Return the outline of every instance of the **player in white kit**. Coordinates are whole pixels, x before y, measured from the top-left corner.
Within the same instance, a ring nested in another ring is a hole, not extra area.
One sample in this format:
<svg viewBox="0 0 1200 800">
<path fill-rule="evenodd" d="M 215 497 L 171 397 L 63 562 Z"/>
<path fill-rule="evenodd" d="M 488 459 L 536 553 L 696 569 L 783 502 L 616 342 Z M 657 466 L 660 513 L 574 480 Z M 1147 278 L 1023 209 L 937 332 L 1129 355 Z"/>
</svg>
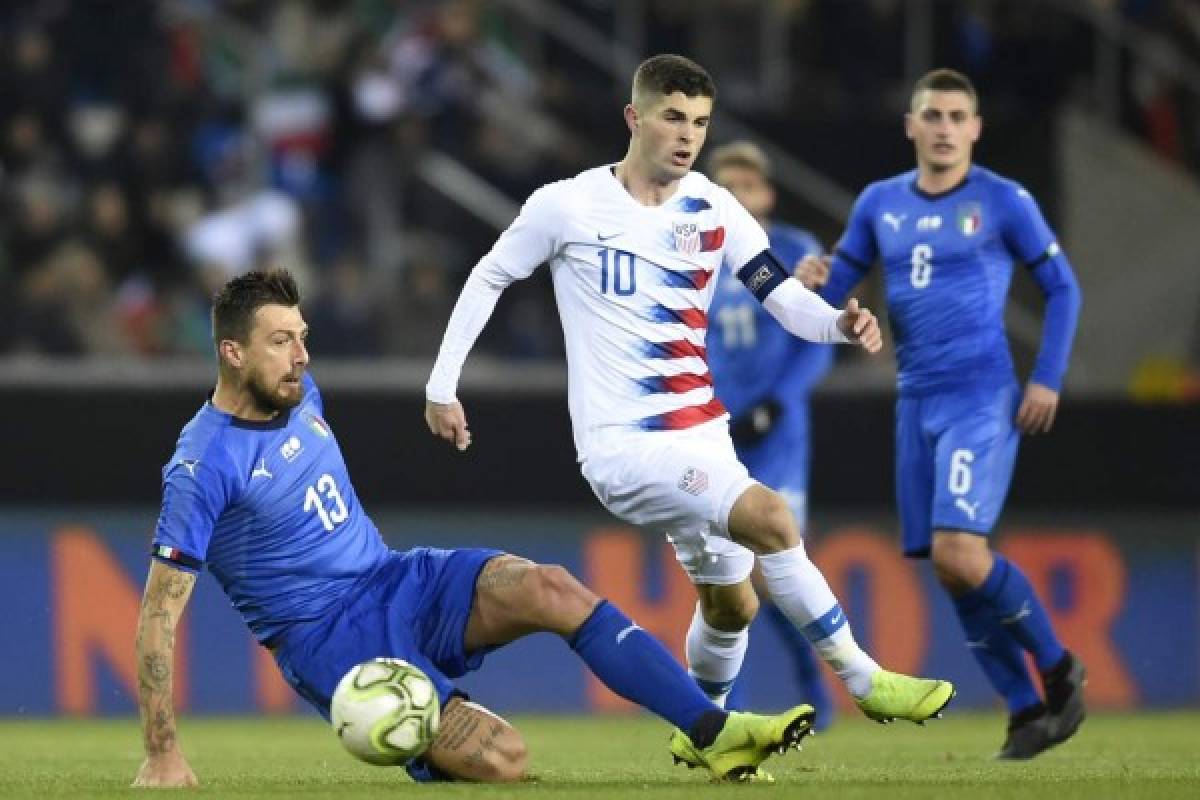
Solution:
<svg viewBox="0 0 1200 800">
<path fill-rule="evenodd" d="M 549 263 L 566 342 L 569 406 L 582 473 L 606 508 L 625 521 L 665 534 L 700 595 L 686 644 L 690 672 L 709 695 L 721 701 L 740 670 L 747 643 L 747 628 L 759 605 L 748 578 L 757 555 L 770 595 L 842 679 L 865 713 L 874 719 L 923 721 L 938 714 L 955 693 L 947 681 L 912 678 L 884 670 L 857 645 L 837 600 L 803 549 L 798 524 L 780 495 L 751 479 L 736 457 L 728 431 L 728 416 L 714 394 L 705 356 L 706 315 L 719 269 L 732 269 L 789 332 L 811 341 L 856 343 L 875 353 L 882 338 L 874 315 L 852 300 L 839 312 L 791 277 L 770 252 L 766 232 L 729 192 L 690 170 L 705 140 L 716 90 L 704 68 L 681 56 L 659 55 L 646 60 L 634 75 L 632 99 L 623 112 L 632 137 L 625 159 L 535 190 L 516 219 L 472 271 L 452 314 L 427 389 L 426 419 L 433 433 L 465 450 L 472 440 L 455 390 L 464 361 L 506 286 Z M 682 760 L 696 763 L 698 755 L 679 731 L 671 749 Z"/>
</svg>

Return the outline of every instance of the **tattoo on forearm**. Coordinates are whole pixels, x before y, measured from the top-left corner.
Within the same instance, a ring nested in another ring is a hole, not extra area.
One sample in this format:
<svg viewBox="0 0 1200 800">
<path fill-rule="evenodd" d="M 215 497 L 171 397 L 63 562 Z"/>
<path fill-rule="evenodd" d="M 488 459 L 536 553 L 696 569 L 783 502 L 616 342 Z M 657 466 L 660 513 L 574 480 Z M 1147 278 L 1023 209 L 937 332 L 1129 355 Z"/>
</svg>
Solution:
<svg viewBox="0 0 1200 800">
<path fill-rule="evenodd" d="M 446 750 L 455 751 L 459 750 L 463 745 L 477 729 L 479 725 L 479 719 L 475 715 L 468 713 L 449 715 L 444 721 L 438 737 L 438 745 Z"/>
<path fill-rule="evenodd" d="M 195 580 L 195 575 L 173 571 L 169 574 L 153 577 L 147 586 L 143 599 L 136 640 L 138 659 L 138 700 L 144 728 L 144 747 L 148 755 L 162 754 L 176 747 L 176 730 L 171 693 L 173 680 L 173 661 L 175 638 L 175 627 L 187 596 Z"/>
<path fill-rule="evenodd" d="M 502 559 L 491 562 L 484 570 L 478 580 L 478 588 L 486 590 L 514 587 L 521 584 L 525 579 L 529 571 L 533 566 L 531 562 L 515 559 Z"/>
</svg>

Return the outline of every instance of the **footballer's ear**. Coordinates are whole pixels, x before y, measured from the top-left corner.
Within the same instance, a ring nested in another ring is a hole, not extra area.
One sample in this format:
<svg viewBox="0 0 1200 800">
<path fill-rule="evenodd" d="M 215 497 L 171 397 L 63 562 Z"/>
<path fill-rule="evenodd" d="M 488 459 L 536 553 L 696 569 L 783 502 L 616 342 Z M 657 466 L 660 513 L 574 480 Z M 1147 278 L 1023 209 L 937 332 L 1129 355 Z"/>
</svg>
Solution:
<svg viewBox="0 0 1200 800">
<path fill-rule="evenodd" d="M 638 110 L 631 102 L 624 107 L 624 118 L 631 134 L 636 134 L 639 122 L 639 117 Z"/>
<path fill-rule="evenodd" d="M 218 353 L 220 360 L 232 368 L 239 369 L 244 365 L 244 352 L 240 343 L 232 339 L 222 339 L 218 346 Z"/>
</svg>

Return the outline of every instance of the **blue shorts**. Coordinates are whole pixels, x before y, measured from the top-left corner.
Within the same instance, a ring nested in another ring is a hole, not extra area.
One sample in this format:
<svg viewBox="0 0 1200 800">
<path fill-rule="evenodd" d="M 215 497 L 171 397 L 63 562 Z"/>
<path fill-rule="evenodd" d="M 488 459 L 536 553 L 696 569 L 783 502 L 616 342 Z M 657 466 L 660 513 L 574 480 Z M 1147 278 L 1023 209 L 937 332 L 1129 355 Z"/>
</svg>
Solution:
<svg viewBox="0 0 1200 800">
<path fill-rule="evenodd" d="M 810 432 L 808 403 L 789 406 L 781 414 L 776 425 L 760 440 L 751 445 L 737 445 L 735 449 L 739 459 L 755 480 L 779 492 L 786 500 L 802 529 L 806 526 L 807 508 L 807 488 L 809 480 L 810 450 L 809 438 Z"/>
<path fill-rule="evenodd" d="M 457 691 L 450 680 L 479 667 L 490 648 L 467 653 L 464 647 L 465 631 L 475 598 L 477 577 L 485 564 L 502 552 L 489 549 L 440 549 L 420 547 L 401 552 L 395 551 L 321 620 L 293 627 L 285 633 L 275 651 L 275 658 L 287 682 L 328 720 L 332 694 L 339 680 L 356 664 L 378 657 L 399 657 L 421 668 L 433 680 L 443 704 Z"/>
<path fill-rule="evenodd" d="M 902 531 L 902 545 L 906 557 L 928 557 L 934 529 L 984 534 L 990 533 L 999 517 L 1011 480 L 1019 438 L 1014 422 L 1021 398 L 1020 386 L 1012 382 L 1000 385 L 926 395 L 899 397 L 896 413 L 896 492 Z"/>
</svg>

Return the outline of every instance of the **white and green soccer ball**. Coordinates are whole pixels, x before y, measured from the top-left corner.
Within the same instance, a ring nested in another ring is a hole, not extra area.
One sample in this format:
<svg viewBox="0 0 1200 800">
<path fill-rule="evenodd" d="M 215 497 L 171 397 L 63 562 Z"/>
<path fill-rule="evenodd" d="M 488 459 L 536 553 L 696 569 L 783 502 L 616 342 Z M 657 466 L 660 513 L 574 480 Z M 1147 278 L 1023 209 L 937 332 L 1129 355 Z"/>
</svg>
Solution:
<svg viewBox="0 0 1200 800">
<path fill-rule="evenodd" d="M 398 658 L 377 658 L 354 666 L 338 683 L 331 701 L 331 722 L 342 744 L 353 756 L 369 763 L 379 765 L 402 765 L 425 752 L 437 734 L 440 718 L 439 700 L 436 689 L 425 673 L 414 665 Z"/>
</svg>

